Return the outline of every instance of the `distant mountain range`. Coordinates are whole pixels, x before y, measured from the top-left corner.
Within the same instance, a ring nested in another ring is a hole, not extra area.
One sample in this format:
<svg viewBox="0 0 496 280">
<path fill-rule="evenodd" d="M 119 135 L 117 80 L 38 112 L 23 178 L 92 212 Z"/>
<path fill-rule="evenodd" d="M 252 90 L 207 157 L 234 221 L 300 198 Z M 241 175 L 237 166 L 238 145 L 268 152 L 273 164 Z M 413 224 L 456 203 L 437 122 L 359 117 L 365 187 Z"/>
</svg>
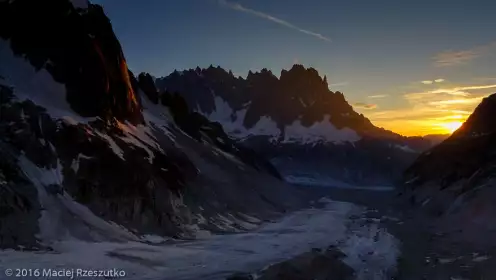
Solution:
<svg viewBox="0 0 496 280">
<path fill-rule="evenodd" d="M 317 177 L 324 181 L 335 179 L 354 184 L 390 184 L 399 177 L 402 171 L 423 151 L 433 146 L 437 141 L 419 137 L 406 137 L 375 126 L 364 115 L 357 113 L 344 97 L 343 93 L 330 91 L 326 76 L 321 77 L 315 69 L 296 64 L 289 70 L 282 70 L 279 78 L 266 68 L 254 73 L 250 71 L 246 78 L 238 77 L 220 67 L 199 68 L 174 72 L 167 77 L 159 78 L 155 81 L 160 92 L 177 93 L 184 97 L 190 109 L 203 115 L 212 121 L 220 123 L 231 137 L 263 154 L 268 156 L 284 175 L 291 178 L 308 176 Z"/>
<path fill-rule="evenodd" d="M 430 141 L 431 145 L 433 146 L 437 145 L 445 140 L 450 137 L 450 134 L 428 134 L 430 135 L 425 135 L 421 137 L 424 139 Z"/>
</svg>

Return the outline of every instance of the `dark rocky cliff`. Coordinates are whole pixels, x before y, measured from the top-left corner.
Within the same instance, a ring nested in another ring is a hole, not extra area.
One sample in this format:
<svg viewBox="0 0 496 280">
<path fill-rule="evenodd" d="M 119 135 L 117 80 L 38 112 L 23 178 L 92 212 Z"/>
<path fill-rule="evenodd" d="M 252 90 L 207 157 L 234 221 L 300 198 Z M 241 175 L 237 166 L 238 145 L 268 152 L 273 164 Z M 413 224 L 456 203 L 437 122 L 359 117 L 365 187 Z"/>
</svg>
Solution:
<svg viewBox="0 0 496 280">
<path fill-rule="evenodd" d="M 128 120 L 135 124 L 143 121 L 139 105 L 138 96 L 132 87 L 127 65 L 119 42 L 113 32 L 111 24 L 99 5 L 89 5 L 88 9 L 80 14 L 68 0 L 41 1 L 31 0 L 21 0 L 19 1 L 0 1 L 0 37 L 8 42 L 16 55 L 25 57 L 37 70 L 42 68 L 46 69 L 58 83 L 64 84 L 67 92 L 66 98 L 74 111 L 84 117 L 100 116 L 107 118 L 115 117 L 121 120 Z"/>
<path fill-rule="evenodd" d="M 402 196 L 400 200 L 424 220 L 434 219 L 435 226 L 473 243 L 494 244 L 495 239 L 493 232 L 496 227 L 493 218 L 496 212 L 493 201 L 495 196 L 496 154 L 496 129 L 494 115 L 496 111 L 496 95 L 494 94 L 483 100 L 464 124 L 447 139 L 433 149 L 422 154 L 405 173 L 401 185 Z"/>
<path fill-rule="evenodd" d="M 0 155 L 0 189 L 1 197 L 0 226 L 0 248 L 39 248 L 68 237 L 91 241 L 112 240 L 126 240 L 147 241 L 145 235 L 191 238 L 209 232 L 231 232 L 244 230 L 262 221 L 303 205 L 299 192 L 283 183 L 273 166 L 250 149 L 244 148 L 229 138 L 220 126 L 189 110 L 181 96 L 158 94 L 145 73 L 136 79 L 128 69 L 122 50 L 101 7 L 90 4 L 87 9 L 75 9 L 68 0 L 40 1 L 17 0 L 0 2 Z"/>
</svg>

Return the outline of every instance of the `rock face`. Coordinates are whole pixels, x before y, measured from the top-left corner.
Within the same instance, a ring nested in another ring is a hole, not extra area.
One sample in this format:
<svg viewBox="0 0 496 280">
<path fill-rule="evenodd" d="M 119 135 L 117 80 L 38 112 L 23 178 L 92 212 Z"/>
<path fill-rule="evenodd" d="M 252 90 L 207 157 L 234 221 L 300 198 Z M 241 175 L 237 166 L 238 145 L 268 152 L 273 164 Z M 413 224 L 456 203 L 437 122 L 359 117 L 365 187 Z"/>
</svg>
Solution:
<svg viewBox="0 0 496 280">
<path fill-rule="evenodd" d="M 303 205 L 303 200 L 297 190 L 283 183 L 274 167 L 252 150 L 241 146 L 226 135 L 221 126 L 190 110 L 182 96 L 159 94 L 147 74 L 140 75 L 137 80 L 128 69 L 121 48 L 101 7 L 89 4 L 75 7 L 68 0 L 42 1 L 17 0 L 0 2 L 0 248 L 38 248 L 68 237 L 91 241 L 112 240 L 131 240 L 151 242 L 151 235 L 188 238 L 211 232 L 234 232 L 254 227 L 262 221 Z"/>
<path fill-rule="evenodd" d="M 180 72 L 176 71 L 167 77 L 157 79 L 156 83 L 159 90 L 179 94 L 184 97 L 191 109 L 222 125 L 229 135 L 259 152 L 268 155 L 285 177 L 301 177 L 309 176 L 324 181 L 335 179 L 354 184 L 390 184 L 400 177 L 402 171 L 423 151 L 431 147 L 431 142 L 419 137 L 407 138 L 375 126 L 363 115 L 355 112 L 342 93 L 329 90 L 326 76 L 322 78 L 315 69 L 295 64 L 289 71 L 283 70 L 279 78 L 267 69 L 254 73 L 250 72 L 246 78 L 237 77 L 221 68 L 211 66 L 206 69 L 198 68 Z M 301 171 L 295 175 L 295 170 Z"/>
<path fill-rule="evenodd" d="M 110 22 L 99 5 L 90 5 L 82 12 L 77 12 L 76 8 L 67 0 L 44 1 L 26 0 L 19 1 L 0 1 L 0 37 L 4 40 L 8 41 L 15 55 L 25 57 L 36 70 L 45 69 L 52 76 L 53 80 L 65 86 L 67 101 L 75 112 L 84 117 L 100 116 L 105 117 L 114 117 L 137 124 L 143 121 L 138 102 L 138 96 L 132 87 L 126 62 L 119 43 L 114 34 Z"/>
<path fill-rule="evenodd" d="M 496 111 L 496 95 L 494 94 L 483 100 L 463 125 L 453 135 L 431 150 L 421 155 L 415 163 L 405 172 L 403 181 L 404 197 L 412 204 L 430 216 L 439 217 L 449 222 L 448 227 L 461 227 L 466 234 L 482 234 L 494 229 L 496 225 L 492 221 L 496 210 L 493 205 L 494 194 L 494 179 L 496 159 L 496 128 L 493 115 Z M 485 237 L 480 240 L 490 241 L 494 239 Z"/>
</svg>

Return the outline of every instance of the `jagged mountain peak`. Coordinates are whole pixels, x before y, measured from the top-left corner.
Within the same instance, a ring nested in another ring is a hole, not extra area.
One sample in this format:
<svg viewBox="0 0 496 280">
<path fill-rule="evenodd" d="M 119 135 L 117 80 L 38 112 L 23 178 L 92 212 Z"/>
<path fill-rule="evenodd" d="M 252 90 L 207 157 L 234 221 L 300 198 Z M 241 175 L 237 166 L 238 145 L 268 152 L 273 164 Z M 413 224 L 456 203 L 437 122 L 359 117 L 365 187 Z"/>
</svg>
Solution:
<svg viewBox="0 0 496 280">
<path fill-rule="evenodd" d="M 114 33 L 112 27 L 101 6 L 97 5 L 88 5 L 84 13 L 79 13 L 70 1 L 64 0 L 45 1 L 17 0 L 12 2 L 0 2 L 0 36 L 8 46 L 3 49 L 11 49 L 17 57 L 26 59 L 37 71 L 46 70 L 55 81 L 64 85 L 67 92 L 67 101 L 73 110 L 82 116 L 89 117 L 117 118 L 123 120 L 128 120 L 134 123 L 139 123 L 143 121 L 139 103 L 139 97 L 132 86 L 133 78 L 129 73 L 128 67 L 119 42 Z M 15 74 L 6 74 L 8 80 Z"/>
<path fill-rule="evenodd" d="M 139 86 L 143 91 L 148 98 L 155 104 L 159 104 L 159 93 L 155 85 L 155 80 L 149 73 L 145 73 L 143 72 L 138 75 L 138 82 Z"/>
<path fill-rule="evenodd" d="M 359 134 L 373 134 L 380 135 L 383 131 L 378 129 L 364 116 L 354 111 L 341 92 L 333 92 L 329 89 L 326 76 L 321 76 L 316 69 L 299 64 L 295 64 L 288 70 L 282 70 L 280 77 L 275 76 L 271 71 L 265 68 L 256 72 L 249 71 L 246 79 L 234 77 L 231 72 L 218 67 L 211 66 L 205 69 L 187 70 L 180 73 L 176 71 L 167 77 L 159 78 L 156 83 L 159 89 L 176 92 L 184 96 L 190 107 L 207 116 L 214 114 L 218 117 L 220 110 L 228 109 L 232 112 L 223 114 L 231 120 L 241 119 L 240 121 L 245 128 L 252 129 L 262 120 L 267 125 L 272 122 L 271 126 L 282 134 L 286 127 L 296 124 L 308 128 L 322 122 L 334 127 L 338 130 L 346 128 L 354 130 Z M 217 108 L 219 104 L 224 104 L 222 108 Z"/>
</svg>

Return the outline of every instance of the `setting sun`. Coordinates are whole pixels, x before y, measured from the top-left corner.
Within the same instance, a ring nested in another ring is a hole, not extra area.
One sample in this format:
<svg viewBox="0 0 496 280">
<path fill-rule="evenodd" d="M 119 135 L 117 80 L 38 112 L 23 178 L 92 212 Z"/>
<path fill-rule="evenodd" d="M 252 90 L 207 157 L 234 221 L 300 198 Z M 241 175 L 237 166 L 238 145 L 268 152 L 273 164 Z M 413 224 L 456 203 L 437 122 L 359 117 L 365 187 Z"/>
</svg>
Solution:
<svg viewBox="0 0 496 280">
<path fill-rule="evenodd" d="M 454 122 L 449 122 L 442 124 L 442 128 L 443 127 L 448 131 L 451 133 L 452 133 L 458 129 L 463 123 L 459 121 L 452 121 Z"/>
</svg>

